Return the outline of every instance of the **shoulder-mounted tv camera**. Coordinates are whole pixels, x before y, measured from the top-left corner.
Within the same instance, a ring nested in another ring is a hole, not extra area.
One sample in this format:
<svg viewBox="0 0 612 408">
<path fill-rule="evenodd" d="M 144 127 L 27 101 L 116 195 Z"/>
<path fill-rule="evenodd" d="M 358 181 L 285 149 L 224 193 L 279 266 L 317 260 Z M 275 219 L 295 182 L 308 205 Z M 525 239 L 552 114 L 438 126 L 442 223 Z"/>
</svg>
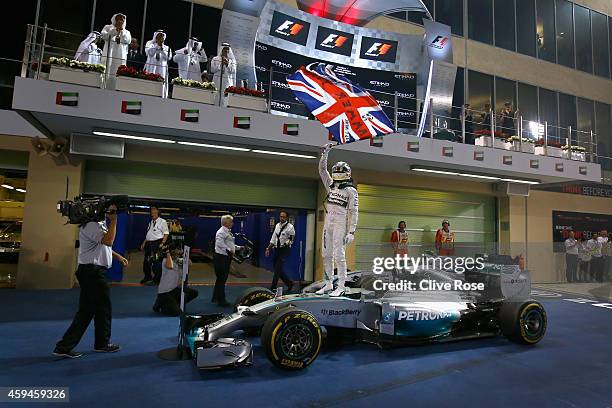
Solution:
<svg viewBox="0 0 612 408">
<path fill-rule="evenodd" d="M 74 198 L 74 200 L 64 200 L 58 201 L 57 210 L 61 215 L 67 217 L 69 224 L 84 224 L 90 222 L 99 222 L 104 220 L 107 214 L 115 213 L 125 213 L 128 209 L 128 196 L 122 195 L 106 197 L 105 196 L 87 197 L 79 196 Z M 118 210 L 109 210 L 111 205 L 115 205 Z"/>
</svg>

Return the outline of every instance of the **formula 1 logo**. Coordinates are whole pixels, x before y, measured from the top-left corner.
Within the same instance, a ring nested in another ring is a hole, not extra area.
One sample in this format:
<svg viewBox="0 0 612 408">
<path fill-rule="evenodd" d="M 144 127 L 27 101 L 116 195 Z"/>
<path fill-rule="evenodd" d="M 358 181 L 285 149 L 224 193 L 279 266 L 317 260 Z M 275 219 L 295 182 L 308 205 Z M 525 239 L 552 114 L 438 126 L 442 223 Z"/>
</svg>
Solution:
<svg viewBox="0 0 612 408">
<path fill-rule="evenodd" d="M 334 34 L 329 34 L 324 41 L 321 42 L 319 46 L 332 49 L 343 47 L 342 46 L 348 39 L 346 36 Z"/>
<path fill-rule="evenodd" d="M 378 57 L 383 56 L 389 52 L 392 48 L 392 44 L 381 42 L 376 42 L 372 44 L 372 45 L 365 53 L 365 55 L 372 57 Z"/>
<path fill-rule="evenodd" d="M 303 25 L 294 21 L 290 20 L 285 20 L 282 24 L 275 29 L 276 33 L 289 37 L 296 36 L 304 27 Z"/>
<path fill-rule="evenodd" d="M 446 45 L 449 39 L 448 37 L 439 35 L 428 45 L 431 47 L 438 49 L 443 49 L 445 45 Z"/>
</svg>

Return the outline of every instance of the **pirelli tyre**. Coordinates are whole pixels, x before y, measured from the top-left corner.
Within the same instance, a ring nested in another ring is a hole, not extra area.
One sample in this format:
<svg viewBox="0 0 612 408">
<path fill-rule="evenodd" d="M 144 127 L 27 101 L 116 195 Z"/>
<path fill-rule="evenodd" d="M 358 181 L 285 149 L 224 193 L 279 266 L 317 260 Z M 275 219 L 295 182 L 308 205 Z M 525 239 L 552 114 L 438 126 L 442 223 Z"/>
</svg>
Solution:
<svg viewBox="0 0 612 408">
<path fill-rule="evenodd" d="M 252 306 L 260 303 L 274 298 L 274 294 L 271 290 L 261 287 L 254 287 L 245 290 L 236 300 L 234 306 L 234 312 L 238 311 L 237 310 L 238 306 Z M 261 327 L 251 327 L 249 328 L 244 328 L 243 331 L 247 336 L 259 336 L 261 333 Z"/>
<path fill-rule="evenodd" d="M 267 356 L 274 365 L 280 368 L 290 370 L 300 370 L 305 368 L 313 362 L 319 354 L 323 340 L 322 330 L 314 316 L 310 313 L 293 307 L 281 309 L 270 315 L 263 327 L 261 338 Z"/>
<path fill-rule="evenodd" d="M 502 305 L 499 316 L 502 333 L 509 339 L 514 342 L 522 344 L 531 345 L 538 343 L 544 337 L 547 326 L 547 315 L 542 305 L 536 301 L 531 300 L 524 302 L 509 302 Z"/>
</svg>

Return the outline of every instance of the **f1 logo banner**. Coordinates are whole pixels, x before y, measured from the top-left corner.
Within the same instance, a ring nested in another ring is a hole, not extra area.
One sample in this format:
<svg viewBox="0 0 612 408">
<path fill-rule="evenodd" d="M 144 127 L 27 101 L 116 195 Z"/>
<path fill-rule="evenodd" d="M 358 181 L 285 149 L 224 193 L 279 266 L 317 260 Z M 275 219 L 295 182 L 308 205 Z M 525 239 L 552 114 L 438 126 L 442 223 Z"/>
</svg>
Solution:
<svg viewBox="0 0 612 408">
<path fill-rule="evenodd" d="M 304 46 L 306 45 L 310 28 L 310 23 L 307 22 L 277 11 L 274 12 L 269 34 L 275 37 L 283 39 Z"/>
<path fill-rule="evenodd" d="M 360 56 L 361 59 L 380 61 L 390 63 L 395 63 L 398 45 L 398 41 L 386 40 L 364 36 L 361 41 Z"/>
<path fill-rule="evenodd" d="M 320 26 L 318 28 L 315 48 L 319 50 L 330 52 L 346 56 L 351 56 L 352 48 L 354 38 L 353 34 L 346 33 L 339 31 Z"/>
<path fill-rule="evenodd" d="M 426 32 L 425 43 L 427 47 L 427 51 L 430 59 L 435 60 L 440 60 L 451 63 L 453 59 L 452 48 L 452 39 L 450 26 L 441 23 L 428 20 L 424 20 L 424 27 Z"/>
</svg>

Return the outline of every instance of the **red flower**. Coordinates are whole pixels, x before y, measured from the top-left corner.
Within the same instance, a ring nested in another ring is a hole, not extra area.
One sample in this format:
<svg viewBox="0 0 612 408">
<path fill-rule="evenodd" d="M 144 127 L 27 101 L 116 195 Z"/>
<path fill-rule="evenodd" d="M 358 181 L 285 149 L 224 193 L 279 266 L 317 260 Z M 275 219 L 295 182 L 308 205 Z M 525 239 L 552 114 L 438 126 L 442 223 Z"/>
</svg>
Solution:
<svg viewBox="0 0 612 408">
<path fill-rule="evenodd" d="M 239 87 L 231 86 L 227 88 L 226 87 L 225 94 L 226 96 L 230 93 L 241 95 L 244 95 L 256 97 L 265 97 L 265 93 L 261 91 L 244 87 Z"/>
<path fill-rule="evenodd" d="M 117 72 L 117 76 L 123 76 L 141 79 L 160 82 L 164 82 L 164 79 L 160 74 L 150 73 L 146 71 L 140 71 L 136 69 L 123 65 L 118 68 Z"/>
</svg>

